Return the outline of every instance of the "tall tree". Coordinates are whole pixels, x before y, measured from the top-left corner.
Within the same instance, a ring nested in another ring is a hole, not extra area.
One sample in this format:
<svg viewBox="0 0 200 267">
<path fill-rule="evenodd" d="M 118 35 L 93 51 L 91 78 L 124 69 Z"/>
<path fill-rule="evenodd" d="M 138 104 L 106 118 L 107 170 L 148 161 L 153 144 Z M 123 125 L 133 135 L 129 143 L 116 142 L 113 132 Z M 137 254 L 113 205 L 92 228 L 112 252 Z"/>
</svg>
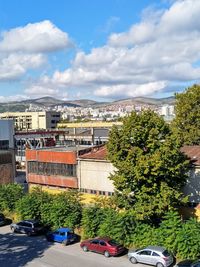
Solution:
<svg viewBox="0 0 200 267">
<path fill-rule="evenodd" d="M 109 159 L 116 168 L 115 174 L 110 175 L 110 179 L 113 180 L 116 191 L 117 200 L 120 207 L 130 208 L 132 207 L 138 219 L 151 219 L 156 216 L 173 207 L 183 200 L 183 196 L 180 190 L 185 183 L 187 176 L 186 174 L 189 162 L 181 152 L 179 143 L 171 133 L 169 127 L 159 115 L 152 111 L 148 110 L 138 114 L 134 112 L 129 116 L 124 119 L 123 124 L 121 128 L 113 127 L 111 131 L 107 145 Z"/>
<path fill-rule="evenodd" d="M 178 134 L 179 137 L 183 144 L 190 145 L 200 145 L 200 85 L 193 85 L 192 87 L 188 88 L 185 92 L 178 94 L 176 94 L 176 101 L 175 108 L 176 116 L 172 124 L 172 128 L 174 132 Z"/>
</svg>

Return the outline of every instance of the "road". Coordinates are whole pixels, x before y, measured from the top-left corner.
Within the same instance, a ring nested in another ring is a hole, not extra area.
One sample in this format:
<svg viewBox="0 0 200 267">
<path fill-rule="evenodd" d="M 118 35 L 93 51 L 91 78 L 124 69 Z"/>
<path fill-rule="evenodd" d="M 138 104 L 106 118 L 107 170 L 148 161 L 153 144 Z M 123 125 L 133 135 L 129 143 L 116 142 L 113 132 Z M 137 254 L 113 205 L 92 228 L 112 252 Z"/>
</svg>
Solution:
<svg viewBox="0 0 200 267">
<path fill-rule="evenodd" d="M 128 260 L 126 255 L 115 257 L 106 258 L 102 255 L 90 252 L 83 252 L 81 248 L 79 243 L 68 245 L 70 246 L 64 246 L 58 243 L 47 242 L 45 236 L 40 236 L 28 237 L 22 234 L 11 233 L 9 226 L 0 227 L 0 267 L 20 267 L 24 266 L 29 267 L 94 267 L 125 267 L 134 266 Z M 143 267 L 146 265 L 138 264 L 134 267 Z"/>
</svg>

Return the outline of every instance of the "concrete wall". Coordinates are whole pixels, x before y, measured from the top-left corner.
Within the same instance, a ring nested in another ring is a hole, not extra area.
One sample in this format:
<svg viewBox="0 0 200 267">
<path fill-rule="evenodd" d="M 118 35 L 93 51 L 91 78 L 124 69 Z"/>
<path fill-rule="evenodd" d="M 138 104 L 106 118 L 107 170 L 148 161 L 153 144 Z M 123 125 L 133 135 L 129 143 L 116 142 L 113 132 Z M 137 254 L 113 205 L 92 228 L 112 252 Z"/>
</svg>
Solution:
<svg viewBox="0 0 200 267">
<path fill-rule="evenodd" d="M 195 167 L 191 169 L 189 173 L 189 177 L 187 181 L 187 183 L 183 190 L 184 194 L 189 196 L 189 201 L 195 203 L 200 203 L 200 166 Z"/>
<path fill-rule="evenodd" d="M 28 183 L 33 184 L 45 185 L 62 187 L 69 188 L 73 188 L 77 189 L 78 187 L 78 181 L 76 177 L 72 177 L 54 176 L 50 175 L 52 176 L 39 175 L 31 173 L 29 173 L 27 179 L 28 177 Z"/>
<path fill-rule="evenodd" d="M 108 177 L 112 172 L 113 174 L 114 169 L 113 165 L 110 162 L 106 161 L 83 160 L 79 160 L 78 167 L 78 172 L 79 188 L 81 189 L 85 189 L 96 190 L 101 191 L 114 192 L 114 187 L 112 181 L 108 179 Z"/>
</svg>

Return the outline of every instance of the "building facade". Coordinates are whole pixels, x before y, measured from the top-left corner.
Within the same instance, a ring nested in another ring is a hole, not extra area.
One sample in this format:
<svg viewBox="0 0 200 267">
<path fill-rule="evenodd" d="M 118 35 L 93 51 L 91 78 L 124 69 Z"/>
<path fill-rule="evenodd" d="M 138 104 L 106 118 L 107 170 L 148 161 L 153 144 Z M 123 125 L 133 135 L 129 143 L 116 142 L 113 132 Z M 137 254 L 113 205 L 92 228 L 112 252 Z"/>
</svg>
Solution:
<svg viewBox="0 0 200 267">
<path fill-rule="evenodd" d="M 15 157 L 14 136 L 14 124 L 13 120 L 0 120 L 0 175 L 0 184 L 6 184 L 14 182 L 15 172 Z"/>
<path fill-rule="evenodd" d="M 47 129 L 51 129 L 56 128 L 57 123 L 60 121 L 60 112 L 52 111 L 41 111 L 39 112 L 9 112 L 1 113 L 0 116 L 1 119 L 13 119 L 14 121 L 16 131 L 17 130 L 28 130 Z"/>
<path fill-rule="evenodd" d="M 114 188 L 113 183 L 108 177 L 113 173 L 115 169 L 113 165 L 106 158 L 106 154 L 107 152 L 105 146 L 101 146 L 97 147 L 93 147 L 91 150 L 84 154 L 79 156 L 78 161 L 78 175 L 79 187 L 80 191 L 89 194 L 111 196 L 114 192 Z"/>
<path fill-rule="evenodd" d="M 85 148 L 69 147 L 56 147 L 54 148 L 32 149 L 26 149 L 26 162 L 27 178 L 27 182 L 31 185 L 38 185 L 51 187 L 56 189 L 60 188 L 61 189 L 78 189 L 77 166 L 77 155 Z"/>
</svg>

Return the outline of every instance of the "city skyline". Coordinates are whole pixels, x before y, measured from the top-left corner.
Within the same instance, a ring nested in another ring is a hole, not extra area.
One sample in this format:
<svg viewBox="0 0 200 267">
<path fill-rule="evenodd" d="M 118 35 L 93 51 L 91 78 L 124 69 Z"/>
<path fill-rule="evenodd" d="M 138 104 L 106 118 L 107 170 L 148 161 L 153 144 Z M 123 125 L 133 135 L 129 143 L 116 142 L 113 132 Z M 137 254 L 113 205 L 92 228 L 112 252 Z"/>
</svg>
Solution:
<svg viewBox="0 0 200 267">
<path fill-rule="evenodd" d="M 81 99 L 92 99 L 98 101 L 110 101 L 140 96 L 149 97 L 164 97 L 173 96 L 175 92 L 181 92 L 189 86 L 195 83 L 199 83 L 200 73 L 199 63 L 200 55 L 199 51 L 200 29 L 198 19 L 200 8 L 200 2 L 196 0 L 163 0 L 147 1 L 115 0 L 103 1 L 76 0 L 72 2 L 61 0 L 57 2 L 44 0 L 28 1 L 10 1 L 4 2 L 0 0 L 0 29 L 1 33 L 0 42 L 0 102 L 5 102 L 15 100 L 32 99 L 47 96 L 68 100 Z"/>
</svg>

